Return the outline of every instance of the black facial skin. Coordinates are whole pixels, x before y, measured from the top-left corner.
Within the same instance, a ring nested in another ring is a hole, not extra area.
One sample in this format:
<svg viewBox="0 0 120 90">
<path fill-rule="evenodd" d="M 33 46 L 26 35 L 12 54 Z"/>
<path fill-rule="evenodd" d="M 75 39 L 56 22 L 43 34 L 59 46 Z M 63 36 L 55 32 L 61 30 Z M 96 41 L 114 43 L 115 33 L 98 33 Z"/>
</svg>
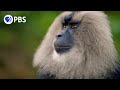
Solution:
<svg viewBox="0 0 120 90">
<path fill-rule="evenodd" d="M 54 43 L 55 48 L 56 52 L 60 53 L 65 52 L 71 49 L 69 48 L 72 48 L 73 44 L 73 40 L 72 33 L 73 33 L 69 27 L 68 27 L 56 36 L 56 39 Z"/>
<path fill-rule="evenodd" d="M 61 25 L 63 25 L 63 29 L 62 32 L 61 32 L 56 36 L 54 44 L 55 49 L 57 53 L 61 54 L 70 50 L 73 46 L 74 42 L 73 41 L 73 37 L 74 29 L 75 29 L 79 26 L 79 22 L 72 22 L 72 16 L 74 15 L 68 15 L 70 16 L 66 16 L 64 19 L 64 23 Z"/>
</svg>

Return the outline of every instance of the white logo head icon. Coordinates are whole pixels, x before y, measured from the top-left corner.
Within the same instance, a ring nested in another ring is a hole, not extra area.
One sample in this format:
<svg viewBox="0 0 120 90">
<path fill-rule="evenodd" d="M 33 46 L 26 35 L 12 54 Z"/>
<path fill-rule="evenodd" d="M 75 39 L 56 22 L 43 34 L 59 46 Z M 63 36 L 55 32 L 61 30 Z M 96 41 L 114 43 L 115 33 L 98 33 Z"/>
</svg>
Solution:
<svg viewBox="0 0 120 90">
<path fill-rule="evenodd" d="M 13 17 L 10 15 L 6 15 L 4 18 L 4 22 L 7 24 L 11 24 L 13 21 Z"/>
</svg>

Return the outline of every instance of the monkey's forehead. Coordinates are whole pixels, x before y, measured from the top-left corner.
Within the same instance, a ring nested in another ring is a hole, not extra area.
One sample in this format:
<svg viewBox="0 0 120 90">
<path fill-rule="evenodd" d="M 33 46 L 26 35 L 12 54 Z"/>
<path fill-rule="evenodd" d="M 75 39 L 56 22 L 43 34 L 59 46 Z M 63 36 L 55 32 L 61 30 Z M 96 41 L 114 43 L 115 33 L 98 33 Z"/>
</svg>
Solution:
<svg viewBox="0 0 120 90">
<path fill-rule="evenodd" d="M 89 17 L 106 17 L 106 16 L 103 11 L 66 11 L 62 13 L 61 13 L 58 17 L 60 21 L 64 21 L 64 19 L 65 17 L 70 15 L 70 14 L 74 13 L 73 18 L 72 16 L 72 20 L 77 20 L 81 21 L 84 16 Z"/>
<path fill-rule="evenodd" d="M 65 17 L 70 15 L 73 14 L 75 15 L 72 16 L 72 20 L 81 20 L 83 16 L 80 11 L 66 11 L 62 13 L 57 17 L 61 20 L 59 21 L 64 21 Z"/>
</svg>

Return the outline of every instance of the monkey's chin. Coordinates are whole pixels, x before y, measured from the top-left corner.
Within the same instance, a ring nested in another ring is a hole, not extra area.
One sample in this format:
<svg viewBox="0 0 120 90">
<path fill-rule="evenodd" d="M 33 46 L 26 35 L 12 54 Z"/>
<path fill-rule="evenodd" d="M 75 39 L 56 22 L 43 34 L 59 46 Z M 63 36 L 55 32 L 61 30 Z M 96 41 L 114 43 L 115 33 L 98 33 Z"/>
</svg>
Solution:
<svg viewBox="0 0 120 90">
<path fill-rule="evenodd" d="M 71 47 L 65 46 L 63 47 L 55 47 L 55 51 L 60 54 L 67 52 L 71 49 Z"/>
</svg>

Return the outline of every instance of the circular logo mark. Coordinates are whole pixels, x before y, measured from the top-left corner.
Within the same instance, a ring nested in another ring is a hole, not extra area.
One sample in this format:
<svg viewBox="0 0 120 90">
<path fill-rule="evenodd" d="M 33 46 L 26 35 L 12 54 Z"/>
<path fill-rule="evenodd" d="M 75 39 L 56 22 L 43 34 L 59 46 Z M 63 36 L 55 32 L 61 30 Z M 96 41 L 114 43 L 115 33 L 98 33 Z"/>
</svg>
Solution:
<svg viewBox="0 0 120 90">
<path fill-rule="evenodd" d="M 4 22 L 7 24 L 11 24 L 13 21 L 13 17 L 10 15 L 6 15 L 4 18 Z"/>
</svg>

